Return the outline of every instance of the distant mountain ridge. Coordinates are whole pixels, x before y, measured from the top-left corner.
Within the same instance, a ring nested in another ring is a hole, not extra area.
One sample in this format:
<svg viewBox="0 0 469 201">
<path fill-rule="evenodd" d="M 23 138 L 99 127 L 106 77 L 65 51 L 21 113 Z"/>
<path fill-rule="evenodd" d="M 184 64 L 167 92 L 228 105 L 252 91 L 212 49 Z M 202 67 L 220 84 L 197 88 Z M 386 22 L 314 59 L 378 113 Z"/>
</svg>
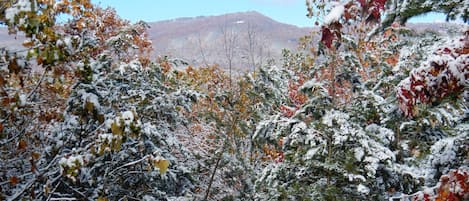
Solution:
<svg viewBox="0 0 469 201">
<path fill-rule="evenodd" d="M 308 34 L 313 28 L 301 28 L 296 26 L 278 22 L 256 11 L 248 11 L 215 16 L 204 16 L 189 18 L 181 18 L 150 23 L 149 35 L 154 44 L 155 55 L 167 55 L 184 59 L 194 65 L 202 65 L 204 58 L 208 64 L 212 64 L 216 63 L 226 67 L 226 55 L 223 55 L 224 49 L 224 34 L 231 31 L 236 34 L 235 42 L 236 44 L 234 58 L 236 61 L 236 66 L 243 68 L 248 63 L 249 47 L 249 39 L 248 32 L 254 32 L 254 37 L 251 41 L 257 50 L 256 56 L 259 64 L 270 58 L 276 58 L 280 57 L 282 48 L 295 49 L 297 46 L 299 38 Z"/>
<path fill-rule="evenodd" d="M 225 68 L 229 66 L 228 60 L 232 59 L 232 67 L 244 70 L 265 64 L 270 59 L 280 59 L 282 49 L 295 49 L 297 48 L 300 37 L 310 34 L 311 31 L 317 31 L 319 27 L 310 27 L 302 28 L 292 25 L 278 22 L 256 11 L 249 11 L 212 16 L 187 17 L 148 23 L 150 27 L 148 31 L 149 36 L 153 43 L 153 47 L 154 51 L 152 57 L 163 56 L 168 56 L 171 58 L 179 58 L 191 65 L 198 66 L 217 64 Z M 417 32 L 431 31 L 443 34 L 452 29 L 456 29 L 461 25 L 449 23 L 420 23 L 406 25 Z M 22 48 L 21 45 L 25 38 L 21 36 L 8 35 L 7 27 L 0 27 L 0 48 L 5 47 L 15 49 Z M 226 49 L 232 49 L 231 54 L 231 58 L 228 58 Z M 230 45 L 226 39 L 234 39 Z"/>
<path fill-rule="evenodd" d="M 148 34 L 153 43 L 153 47 L 154 51 L 151 57 L 164 56 L 168 56 L 172 58 L 179 58 L 194 66 L 217 64 L 223 67 L 227 66 L 226 58 L 224 53 L 223 30 L 229 33 L 236 37 L 233 48 L 233 66 L 241 68 L 246 68 L 249 56 L 255 50 L 255 63 L 260 64 L 271 58 L 280 58 L 282 48 L 294 49 L 297 45 L 300 37 L 308 34 L 311 28 L 300 28 L 296 26 L 278 22 L 256 11 L 233 13 L 216 16 L 185 17 L 176 19 L 153 22 L 149 22 Z M 9 35 L 6 27 L 0 27 L 0 48 L 5 47 L 12 49 L 21 49 L 24 38 L 20 33 L 17 35 Z M 248 49 L 249 43 L 246 34 L 249 31 L 255 34 L 251 41 L 252 45 L 250 54 Z"/>
</svg>

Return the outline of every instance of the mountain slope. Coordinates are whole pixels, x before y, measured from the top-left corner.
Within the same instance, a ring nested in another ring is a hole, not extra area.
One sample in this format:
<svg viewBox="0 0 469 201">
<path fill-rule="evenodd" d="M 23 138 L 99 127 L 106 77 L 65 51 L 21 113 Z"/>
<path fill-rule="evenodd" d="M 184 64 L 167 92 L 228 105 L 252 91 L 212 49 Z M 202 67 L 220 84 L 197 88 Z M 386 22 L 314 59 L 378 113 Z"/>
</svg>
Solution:
<svg viewBox="0 0 469 201">
<path fill-rule="evenodd" d="M 254 62 L 258 65 L 263 63 L 270 58 L 280 58 L 282 48 L 295 49 L 299 38 L 308 34 L 311 28 L 300 28 L 295 26 L 277 22 L 257 12 L 249 12 L 235 13 L 217 16 L 186 18 L 149 23 L 150 27 L 149 34 L 154 44 L 155 55 L 166 55 L 181 58 L 194 65 L 212 64 L 217 63 L 224 67 L 228 65 L 225 50 L 227 48 L 233 50 L 232 58 L 234 67 L 246 68 Z M 230 39 L 233 43 L 228 44 L 225 39 Z"/>
</svg>

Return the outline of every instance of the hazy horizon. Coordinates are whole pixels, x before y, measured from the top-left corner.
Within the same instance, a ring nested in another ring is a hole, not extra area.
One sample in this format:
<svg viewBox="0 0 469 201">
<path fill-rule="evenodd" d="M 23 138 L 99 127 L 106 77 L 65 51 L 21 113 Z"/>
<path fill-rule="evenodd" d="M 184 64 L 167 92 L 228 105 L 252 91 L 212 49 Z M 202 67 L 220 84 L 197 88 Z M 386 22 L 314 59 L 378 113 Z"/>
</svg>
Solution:
<svg viewBox="0 0 469 201">
<path fill-rule="evenodd" d="M 131 1 L 121 0 L 93 0 L 94 4 L 104 7 L 113 7 L 122 18 L 135 22 L 141 20 L 148 22 L 153 22 L 177 19 L 180 18 L 187 18 L 203 16 L 215 16 L 233 13 L 255 11 L 260 13 L 279 22 L 298 26 L 299 27 L 313 27 L 315 21 L 306 17 L 306 8 L 304 0 L 235 0 L 222 1 L 208 0 L 200 0 L 195 2 L 188 0 L 175 0 L 162 2 L 150 0 L 141 0 L 136 3 Z M 445 20 L 445 15 L 440 13 L 428 13 L 410 19 L 409 23 L 423 23 L 441 22 Z"/>
</svg>

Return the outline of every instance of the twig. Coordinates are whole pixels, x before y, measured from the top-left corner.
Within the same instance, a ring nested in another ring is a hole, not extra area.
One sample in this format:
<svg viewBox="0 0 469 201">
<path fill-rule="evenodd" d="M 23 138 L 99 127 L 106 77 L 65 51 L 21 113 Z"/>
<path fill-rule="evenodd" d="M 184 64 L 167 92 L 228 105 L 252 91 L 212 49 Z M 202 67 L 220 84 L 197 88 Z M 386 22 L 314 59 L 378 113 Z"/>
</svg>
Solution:
<svg viewBox="0 0 469 201">
<path fill-rule="evenodd" d="M 48 200 L 54 199 L 52 198 L 51 197 L 56 190 L 60 184 L 60 182 L 58 182 L 56 186 L 52 189 L 53 190 L 48 193 L 50 194 L 47 199 Z M 50 183 L 53 183 L 58 180 L 61 176 L 60 174 L 58 177 L 54 178 L 52 182 Z"/>
<path fill-rule="evenodd" d="M 125 167 L 134 165 L 140 162 L 145 160 L 151 156 L 149 155 L 147 155 L 142 158 L 138 160 L 130 162 L 116 168 L 109 173 L 110 174 L 114 173 L 116 171 Z"/>
<path fill-rule="evenodd" d="M 223 158 L 224 146 L 223 147 L 219 154 L 214 168 L 210 179 L 209 182 L 206 192 L 206 194 L 203 200 L 206 201 L 208 198 L 210 194 L 210 191 L 214 178 L 215 175 L 221 160 Z"/>
<path fill-rule="evenodd" d="M 44 70 L 43 74 L 42 74 L 40 79 L 32 91 L 28 94 L 27 99 L 29 99 L 37 90 L 43 81 L 47 72 L 47 69 L 44 69 Z M 12 113 L 10 113 L 3 119 L 2 119 L 1 123 L 3 123 L 8 119 L 9 119 Z"/>
<path fill-rule="evenodd" d="M 24 134 L 26 130 L 29 126 L 30 125 L 26 126 L 23 125 L 22 128 L 22 130 L 20 131 L 14 136 L 8 139 L 5 139 L 5 141 L 1 142 L 0 143 L 1 146 L 5 145 L 11 142 L 16 139 L 18 139 L 18 137 Z M 4 120 L 8 119 L 11 115 L 13 113 L 9 113 L 5 119 Z M 27 123 L 31 124 L 32 120 L 31 120 Z M 18 127 L 20 126 L 16 125 L 14 125 Z M 3 120 L 2 123 L 4 122 Z"/>
<path fill-rule="evenodd" d="M 46 69 L 50 67 L 45 67 L 47 68 L 43 70 L 45 71 L 43 72 L 40 79 L 32 91 L 28 94 L 27 99 L 29 99 L 37 90 L 43 81 L 47 72 L 49 71 Z"/>
<path fill-rule="evenodd" d="M 83 193 L 73 188 L 65 182 L 61 182 L 65 185 L 74 192 L 76 192 L 74 193 L 78 195 L 82 198 L 79 200 L 82 200 L 86 198 L 87 198 L 87 196 L 83 194 Z"/>
<path fill-rule="evenodd" d="M 7 200 L 11 201 L 16 200 L 27 190 L 25 189 L 29 189 L 36 180 L 36 178 L 34 178 L 28 182 L 21 190 L 11 197 L 7 199 Z"/>
</svg>

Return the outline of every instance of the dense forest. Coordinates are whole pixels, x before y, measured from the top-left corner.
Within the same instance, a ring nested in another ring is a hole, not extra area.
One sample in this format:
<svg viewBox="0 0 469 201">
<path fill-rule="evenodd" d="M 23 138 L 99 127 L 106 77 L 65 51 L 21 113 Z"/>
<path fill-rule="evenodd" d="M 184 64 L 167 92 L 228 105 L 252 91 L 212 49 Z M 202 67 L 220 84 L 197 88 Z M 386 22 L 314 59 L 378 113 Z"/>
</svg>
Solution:
<svg viewBox="0 0 469 201">
<path fill-rule="evenodd" d="M 448 20 L 462 19 L 466 23 L 469 19 L 469 2 L 465 0 L 359 0 L 353 1 L 307 0 L 304 12 L 320 29 L 300 39 L 299 50 L 283 50 L 283 59 L 277 64 L 265 63 L 242 75 L 233 73 L 230 66 L 210 65 L 176 68 L 175 58 L 161 57 L 154 59 L 150 56 L 152 50 L 144 22 L 131 23 L 119 17 L 115 10 L 94 5 L 88 0 L 0 0 L 0 21 L 12 35 L 24 35 L 23 50 L 0 47 L 0 200 L 178 200 L 401 200 L 469 201 L 469 28 L 465 23 L 443 34 L 429 31 L 418 33 L 404 26 L 409 18 L 432 11 L 446 14 Z"/>
</svg>

